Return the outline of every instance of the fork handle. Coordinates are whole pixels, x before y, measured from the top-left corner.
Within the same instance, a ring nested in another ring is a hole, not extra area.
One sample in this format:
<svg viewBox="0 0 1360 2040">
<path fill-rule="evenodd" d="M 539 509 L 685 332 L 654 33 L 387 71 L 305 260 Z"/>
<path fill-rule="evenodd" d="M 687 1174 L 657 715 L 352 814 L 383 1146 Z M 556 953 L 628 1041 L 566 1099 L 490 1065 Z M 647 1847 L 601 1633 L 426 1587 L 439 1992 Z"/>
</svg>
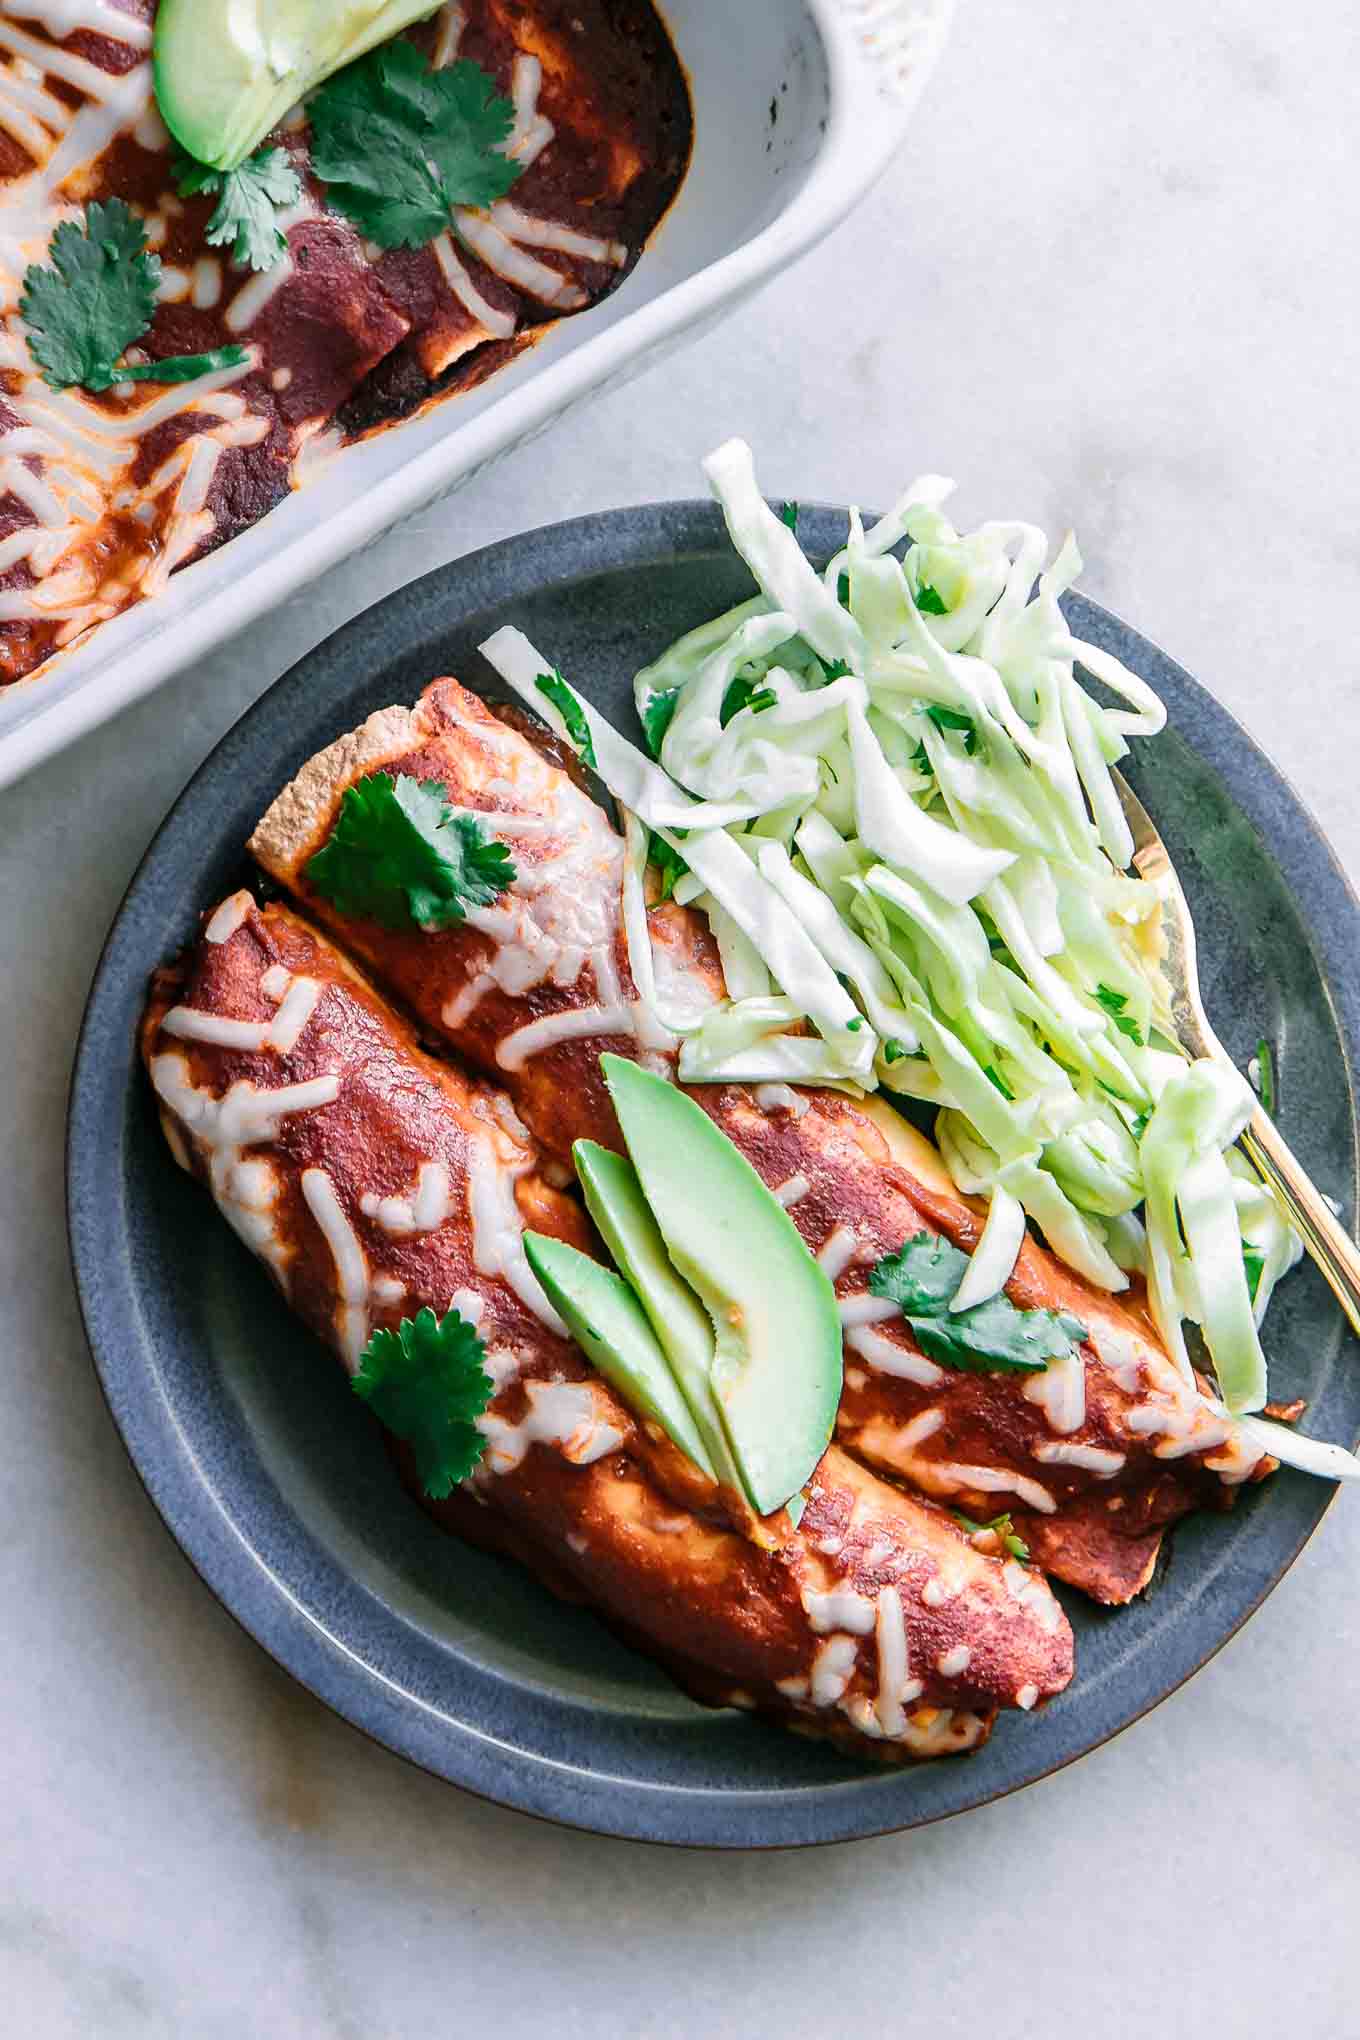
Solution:
<svg viewBox="0 0 1360 2040">
<path fill-rule="evenodd" d="M 1251 1161 L 1277 1194 L 1302 1237 L 1309 1254 L 1335 1294 L 1353 1329 L 1360 1335 L 1360 1249 L 1340 1223 L 1264 1110 L 1257 1108 L 1242 1135 L 1242 1145 Z"/>
</svg>

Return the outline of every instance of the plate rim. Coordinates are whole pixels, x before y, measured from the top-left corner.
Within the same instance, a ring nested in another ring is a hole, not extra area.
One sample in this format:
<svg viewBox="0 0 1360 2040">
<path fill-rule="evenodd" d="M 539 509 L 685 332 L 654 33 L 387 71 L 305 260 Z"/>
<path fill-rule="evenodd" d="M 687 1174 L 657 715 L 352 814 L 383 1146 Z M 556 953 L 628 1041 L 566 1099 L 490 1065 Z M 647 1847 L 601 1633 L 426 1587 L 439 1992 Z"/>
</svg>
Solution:
<svg viewBox="0 0 1360 2040">
<path fill-rule="evenodd" d="M 535 590 L 727 546 L 720 510 L 707 499 L 681 498 L 594 512 L 511 535 L 398 588 L 312 647 L 247 707 L 191 775 L 139 858 L 101 946 L 76 1044 L 67 1102 L 65 1198 L 70 1259 L 84 1334 L 102 1394 L 137 1477 L 181 1552 L 234 1621 L 287 1672 L 351 1725 L 404 1760 L 481 1798 L 559 1825 L 622 1838 L 677 1846 L 764 1849 L 828 1844 L 929 1825 L 1025 1789 L 1095 1751 L 1171 1696 L 1229 1642 L 1290 1570 L 1335 1498 L 1336 1486 L 1299 1488 L 1293 1536 L 1233 1612 L 1233 1622 L 1135 1707 L 1028 1773 L 924 1811 L 890 1797 L 883 1819 L 871 1811 L 879 1798 L 837 1782 L 749 1790 L 658 1781 L 652 1788 L 506 1744 L 497 1758 L 479 1754 L 488 1739 L 468 1722 L 436 1753 L 409 1718 L 420 1702 L 397 1687 L 381 1692 L 382 1680 L 291 1595 L 228 1516 L 192 1455 L 163 1396 L 149 1412 L 100 1333 L 94 1290 L 108 1275 L 80 1214 L 82 1189 L 99 1157 L 86 1149 L 101 1091 L 115 1118 L 126 1095 L 103 1065 L 95 1041 L 106 1001 L 123 1003 L 122 979 L 112 980 L 117 943 L 153 871 L 160 846 L 195 803 L 203 783 L 231 773 L 234 754 L 266 707 L 309 688 L 311 667 L 381 636 L 384 614 L 440 584 L 440 595 L 459 584 L 532 562 Z M 1307 930 L 1347 1071 L 1352 1211 L 1360 1167 L 1360 900 L 1309 806 L 1232 713 L 1157 644 L 1102 605 L 1078 596 L 1073 605 L 1085 622 L 1133 639 L 1143 662 L 1161 666 L 1195 711 L 1196 735 L 1181 740 L 1222 778 L 1235 807 L 1267 842 Z M 840 506 L 804 502 L 808 523 L 847 516 Z M 863 1783 L 911 1778 L 907 1769 L 869 1770 Z M 731 1813 L 743 1809 L 760 1828 L 731 1832 Z M 551 1789 L 554 1772 L 577 1781 L 570 1795 Z M 126 1284 L 135 1324 L 135 1281 L 129 1269 Z M 1293 827 L 1279 835 L 1270 826 L 1282 814 Z"/>
</svg>

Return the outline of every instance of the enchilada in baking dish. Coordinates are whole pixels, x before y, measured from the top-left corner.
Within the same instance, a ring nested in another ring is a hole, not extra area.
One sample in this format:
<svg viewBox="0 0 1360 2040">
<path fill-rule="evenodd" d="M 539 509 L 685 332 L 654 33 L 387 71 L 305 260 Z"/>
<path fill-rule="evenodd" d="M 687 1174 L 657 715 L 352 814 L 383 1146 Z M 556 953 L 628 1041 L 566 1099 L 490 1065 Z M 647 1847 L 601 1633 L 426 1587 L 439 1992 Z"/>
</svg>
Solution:
<svg viewBox="0 0 1360 2040">
<path fill-rule="evenodd" d="M 683 73 L 648 0 L 471 0 L 442 7 L 323 86 L 321 96 L 288 114 L 230 177 L 188 156 L 160 117 L 152 55 L 158 23 L 152 0 L 10 0 L 0 20 L 0 685 L 21 678 L 101 621 L 158 590 L 171 572 L 255 522 L 343 443 L 484 378 L 551 320 L 594 304 L 628 273 L 679 185 L 689 156 L 690 113 Z M 447 119 L 485 203 L 457 204 L 391 221 L 381 189 L 361 203 L 343 177 L 344 99 L 327 132 L 330 159 L 317 146 L 317 107 L 362 70 L 361 132 L 386 119 L 393 159 Z"/>
</svg>

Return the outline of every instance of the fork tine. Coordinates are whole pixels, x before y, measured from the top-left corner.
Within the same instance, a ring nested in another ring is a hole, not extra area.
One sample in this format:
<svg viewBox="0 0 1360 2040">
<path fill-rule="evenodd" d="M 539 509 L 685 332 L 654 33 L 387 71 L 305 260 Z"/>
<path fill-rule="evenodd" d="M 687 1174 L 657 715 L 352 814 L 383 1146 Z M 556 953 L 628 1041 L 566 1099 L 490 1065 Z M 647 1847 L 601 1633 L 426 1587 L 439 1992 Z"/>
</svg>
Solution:
<svg viewBox="0 0 1360 2040">
<path fill-rule="evenodd" d="M 1198 978 L 1196 937 L 1191 912 L 1174 865 L 1155 824 L 1121 773 L 1115 770 L 1112 777 L 1134 840 L 1133 866 L 1140 878 L 1157 886 L 1162 898 L 1162 928 L 1164 947 L 1159 968 L 1168 989 L 1177 1038 L 1191 1057 L 1213 1056 L 1229 1061 L 1205 1013 Z"/>
</svg>

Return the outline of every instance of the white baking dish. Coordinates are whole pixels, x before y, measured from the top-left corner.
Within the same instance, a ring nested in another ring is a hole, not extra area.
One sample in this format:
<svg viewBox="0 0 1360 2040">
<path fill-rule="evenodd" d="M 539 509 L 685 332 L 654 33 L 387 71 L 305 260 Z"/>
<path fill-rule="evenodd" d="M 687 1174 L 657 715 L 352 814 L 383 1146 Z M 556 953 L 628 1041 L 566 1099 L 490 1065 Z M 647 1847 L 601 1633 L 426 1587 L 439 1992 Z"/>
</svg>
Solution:
<svg viewBox="0 0 1360 2040">
<path fill-rule="evenodd" d="M 590 393 L 626 376 L 736 304 L 824 236 L 867 189 L 896 150 L 945 32 L 954 0 L 662 0 L 662 9 L 691 81 L 695 120 L 695 157 L 677 200 L 632 276 L 610 299 L 549 329 L 536 346 L 484 385 L 341 454 L 259 524 L 172 578 L 165 592 L 98 627 L 88 639 L 0 694 L 0 786 L 157 686 L 386 528 L 461 483 Z"/>
</svg>

